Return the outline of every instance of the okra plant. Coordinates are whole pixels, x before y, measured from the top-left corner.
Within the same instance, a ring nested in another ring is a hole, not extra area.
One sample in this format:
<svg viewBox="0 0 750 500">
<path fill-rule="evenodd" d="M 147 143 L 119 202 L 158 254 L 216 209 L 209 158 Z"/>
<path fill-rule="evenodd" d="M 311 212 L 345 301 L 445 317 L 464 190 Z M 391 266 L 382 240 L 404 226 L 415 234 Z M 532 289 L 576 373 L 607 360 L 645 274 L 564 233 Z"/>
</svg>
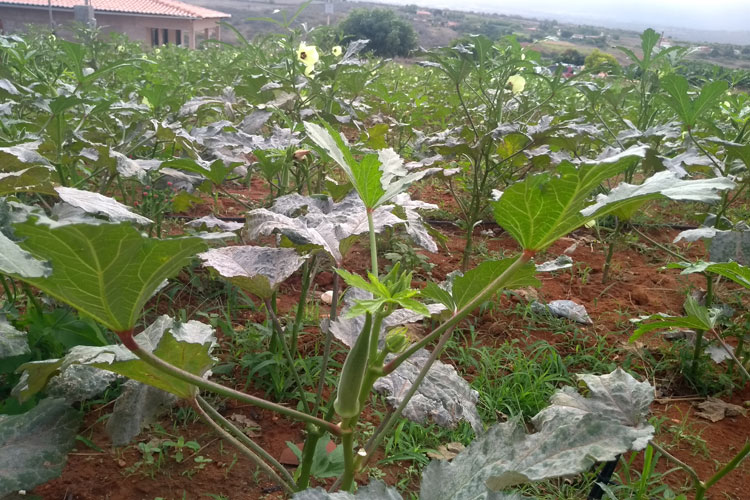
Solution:
<svg viewBox="0 0 750 500">
<path fill-rule="evenodd" d="M 167 46 L 140 58 L 134 46 L 122 45 L 123 60 L 91 73 L 88 66 L 120 48 L 69 45 L 49 38 L 32 46 L 22 40 L 0 37 L 0 96 L 7 97 L 0 128 L 0 272 L 6 301 L 24 296 L 32 308 L 41 294 L 75 309 L 82 318 L 115 335 L 72 347 L 63 357 L 23 362 L 13 394 L 22 403 L 50 394 L 25 414 L 0 417 L 0 471 L 0 494 L 30 488 L 59 474 L 81 419 L 73 406 L 122 376 L 130 379 L 115 406 L 143 404 L 168 394 L 186 401 L 214 431 L 248 457 L 288 494 L 301 499 L 348 498 L 383 440 L 402 418 L 448 426 L 468 421 L 477 439 L 449 463 L 435 461 L 424 470 L 421 499 L 519 498 L 512 488 L 525 482 L 578 473 L 630 450 L 641 450 L 652 440 L 654 428 L 645 421 L 654 389 L 619 369 L 605 376 L 580 375 L 588 395 L 563 387 L 533 420 L 533 434 L 518 418 L 486 428 L 476 409 L 477 394 L 440 355 L 455 329 L 501 290 L 538 285 L 535 259 L 561 237 L 608 214 L 627 220 L 648 201 L 661 198 L 718 203 L 714 221 L 719 221 L 748 182 L 738 175 L 747 164 L 746 121 L 740 109 L 731 112 L 732 127 L 718 128 L 716 139 L 704 133 L 727 88 L 711 84 L 691 98 L 680 76 L 658 74 L 667 57 L 654 54 L 653 34 L 645 32 L 641 79 L 620 95 L 637 117 L 620 115 L 620 102 L 599 126 L 584 122 L 586 97 L 613 103 L 613 90 L 541 73 L 535 56 L 510 39 L 495 43 L 483 38 L 432 53 L 430 71 L 448 77 L 436 83 L 446 101 L 389 96 L 382 80 L 369 96 L 384 61 L 361 61 L 362 41 L 340 50 L 313 45 L 314 33 L 290 30 L 289 19 L 280 26 L 288 32 L 256 44 L 240 38 L 238 49 L 209 46 L 192 56 Z M 297 401 L 295 408 L 226 386 L 211 378 L 216 337 L 210 324 L 160 315 L 147 324 L 145 308 L 185 268 L 197 263 L 244 294 L 258 298 L 274 336 L 270 346 L 285 360 Z M 438 248 L 408 189 L 429 176 L 442 180 L 458 196 L 467 236 L 462 272 L 443 284 L 430 282 L 418 289 L 411 273 L 397 265 L 383 273 L 376 234 L 401 228 L 417 244 L 434 253 Z M 252 173 L 264 177 L 275 200 L 264 208 L 249 207 L 241 237 L 245 242 L 276 235 L 276 246 L 230 245 L 241 225 L 205 216 L 190 223 L 198 229 L 180 237 L 148 238 L 155 221 L 127 206 L 143 196 L 142 183 L 171 182 L 179 191 L 172 204 L 192 203 L 194 188 L 237 199 L 225 184 L 248 181 Z M 217 410 L 208 394 L 231 398 L 305 424 L 306 439 L 295 475 Z M 331 314 L 320 325 L 324 345 L 316 380 L 298 369 L 303 316 L 317 272 L 333 272 Z M 472 268 L 471 238 L 474 225 L 487 214 L 519 244 L 513 257 L 485 261 Z M 336 440 L 343 456 L 343 471 L 329 491 L 311 487 L 317 455 L 329 438 Z M 657 324 L 688 325 L 719 334 L 710 309 L 688 302 L 686 318 L 651 317 L 638 334 Z M 0 359 L 18 359 L 31 352 L 23 332 L 4 318 L 0 320 Z M 747 268 L 734 262 L 684 263 L 684 271 L 719 275 L 748 287 Z M 300 298 L 290 322 L 278 316 L 276 298 L 282 284 L 299 270 L 302 277 Z M 360 425 L 374 392 L 385 394 L 390 410 L 371 436 Z M 688 143 L 713 165 L 705 178 L 683 178 L 672 170 L 695 166 L 695 155 L 681 156 Z M 418 113 L 413 118 L 424 130 L 367 115 L 374 106 Z M 364 276 L 347 269 L 353 246 L 365 235 L 370 267 Z M 707 481 L 691 473 L 699 496 L 750 453 L 748 445 Z M 334 387 L 326 391 L 334 340 L 349 348 Z M 356 493 L 364 497 L 401 498 L 394 489 L 374 481 Z M 429 318 L 434 327 L 421 338 L 412 337 L 403 326 Z M 38 70 L 55 55 L 71 58 L 47 73 Z M 727 229 L 718 222 L 698 232 L 722 235 Z M 393 138 L 399 151 L 387 148 L 385 137 Z M 108 85 L 117 88 L 119 102 L 107 92 Z M 681 125 L 656 124 L 677 117 Z M 406 163 L 400 152 L 419 160 Z M 215 225 L 221 232 L 199 232 Z"/>
</svg>

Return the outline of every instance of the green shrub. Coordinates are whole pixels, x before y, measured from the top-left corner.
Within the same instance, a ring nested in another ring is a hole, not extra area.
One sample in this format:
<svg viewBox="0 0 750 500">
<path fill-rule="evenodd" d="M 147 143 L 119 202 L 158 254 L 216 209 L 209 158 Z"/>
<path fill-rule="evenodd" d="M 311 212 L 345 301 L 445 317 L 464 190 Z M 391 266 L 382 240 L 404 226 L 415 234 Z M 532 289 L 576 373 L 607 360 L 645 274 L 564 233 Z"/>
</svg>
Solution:
<svg viewBox="0 0 750 500">
<path fill-rule="evenodd" d="M 367 47 L 377 55 L 385 57 L 406 56 L 417 47 L 417 37 L 412 25 L 389 9 L 356 9 L 342 22 L 341 27 L 344 34 L 354 39 L 366 39 L 370 41 Z"/>
</svg>

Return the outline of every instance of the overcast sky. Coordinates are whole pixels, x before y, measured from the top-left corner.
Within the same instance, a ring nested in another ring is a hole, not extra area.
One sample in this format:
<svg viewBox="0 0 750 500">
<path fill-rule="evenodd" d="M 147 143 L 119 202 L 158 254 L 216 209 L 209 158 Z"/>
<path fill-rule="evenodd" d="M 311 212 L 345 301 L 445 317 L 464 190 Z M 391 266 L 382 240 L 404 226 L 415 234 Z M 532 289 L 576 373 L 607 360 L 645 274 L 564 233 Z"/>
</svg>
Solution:
<svg viewBox="0 0 750 500">
<path fill-rule="evenodd" d="M 750 0 L 631 0 L 614 2 L 610 0 L 416 0 L 378 0 L 384 3 L 404 5 L 409 3 L 436 8 L 450 8 L 458 10 L 469 10 L 521 15 L 540 18 L 555 18 L 567 22 L 594 23 L 617 27 L 673 27 L 706 30 L 750 30 Z"/>
</svg>

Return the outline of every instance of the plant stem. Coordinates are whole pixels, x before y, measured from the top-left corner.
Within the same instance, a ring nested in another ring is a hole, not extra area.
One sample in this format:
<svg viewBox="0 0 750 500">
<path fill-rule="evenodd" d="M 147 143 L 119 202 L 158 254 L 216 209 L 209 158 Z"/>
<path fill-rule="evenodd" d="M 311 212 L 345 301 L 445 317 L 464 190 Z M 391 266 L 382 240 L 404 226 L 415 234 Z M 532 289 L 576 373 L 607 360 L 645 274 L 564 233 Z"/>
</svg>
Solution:
<svg viewBox="0 0 750 500">
<path fill-rule="evenodd" d="M 307 402 L 303 385 L 295 366 L 295 362 L 284 338 L 284 330 L 278 319 L 278 318 L 273 309 L 270 299 L 266 298 L 264 301 L 273 325 L 277 332 L 278 338 L 282 348 L 285 357 L 289 366 L 289 368 L 297 386 L 299 393 L 300 401 L 307 409 Z"/>
<path fill-rule="evenodd" d="M 373 454 L 385 436 L 390 431 L 413 396 L 416 392 L 432 366 L 440 355 L 445 345 L 453 332 L 452 326 L 443 333 L 437 345 L 413 382 L 410 388 L 399 405 L 394 412 L 390 414 L 386 423 L 379 428 L 379 434 L 374 434 L 368 443 L 368 448 L 365 449 L 366 454 L 362 459 L 357 461 L 356 468 L 360 469 L 368 464 Z"/>
<path fill-rule="evenodd" d="M 658 248 L 672 256 L 681 261 L 687 261 L 687 258 L 659 243 L 647 235 L 637 229 L 635 226 L 631 225 L 630 228 L 643 238 Z"/>
<path fill-rule="evenodd" d="M 356 424 L 357 416 L 350 419 L 345 419 L 342 423 L 342 428 L 349 431 L 343 434 L 342 439 L 342 444 L 343 448 L 345 469 L 344 473 L 341 477 L 341 489 L 345 491 L 350 491 L 352 490 L 355 471 L 354 449 L 354 437 L 351 428 Z"/>
<path fill-rule="evenodd" d="M 746 442 L 745 446 L 723 467 L 718 471 L 709 479 L 705 483 L 705 489 L 707 490 L 717 482 L 722 479 L 725 475 L 735 469 L 740 463 L 750 452 L 750 442 Z"/>
<path fill-rule="evenodd" d="M 201 389 L 241 401 L 248 404 L 279 413 L 293 419 L 311 423 L 322 427 L 335 436 L 342 436 L 341 429 L 336 425 L 308 414 L 229 388 L 186 371 L 167 362 L 158 357 L 151 352 L 140 347 L 134 339 L 131 331 L 116 332 L 124 345 L 140 359 L 147 364 L 159 370 L 180 380 L 194 385 Z"/>
<path fill-rule="evenodd" d="M 217 425 L 217 421 L 228 429 L 241 444 L 240 449 L 244 446 L 250 449 L 253 453 L 259 455 L 264 461 L 255 462 L 280 484 L 287 489 L 296 490 L 294 479 L 284 466 L 279 463 L 276 459 L 225 418 L 214 408 L 200 396 L 197 396 L 197 403 L 201 410 L 208 414 L 211 418 L 206 420 L 211 426 Z M 275 470 L 271 469 L 268 464 L 274 467 L 284 478 L 279 477 Z"/>
<path fill-rule="evenodd" d="M 471 312 L 494 294 L 512 278 L 518 270 L 531 260 L 535 252 L 531 251 L 524 251 L 508 268 L 490 283 L 465 305 L 459 309 L 446 321 L 436 328 L 429 334 L 392 360 L 383 367 L 383 374 L 386 375 L 393 371 L 417 351 L 430 343 L 444 333 L 445 331 L 453 328 Z"/>
<path fill-rule="evenodd" d="M 295 317 L 295 321 L 292 330 L 290 351 L 294 353 L 297 349 L 298 336 L 304 317 L 304 312 L 311 283 L 311 277 L 315 274 L 317 267 L 316 257 L 314 254 L 310 260 L 305 262 L 302 269 L 302 278 L 301 291 Z"/>
<path fill-rule="evenodd" d="M 669 460 L 673 462 L 681 468 L 689 475 L 693 482 L 696 492 L 704 486 L 702 482 L 694 469 L 690 466 L 673 455 L 667 451 L 654 441 L 652 440 L 650 443 L 652 447 L 664 456 Z"/>
<path fill-rule="evenodd" d="M 374 276 L 378 277 L 377 245 L 373 217 L 373 211 L 371 208 L 367 208 L 367 215 L 369 234 L 370 245 L 371 263 L 371 272 Z"/>
</svg>

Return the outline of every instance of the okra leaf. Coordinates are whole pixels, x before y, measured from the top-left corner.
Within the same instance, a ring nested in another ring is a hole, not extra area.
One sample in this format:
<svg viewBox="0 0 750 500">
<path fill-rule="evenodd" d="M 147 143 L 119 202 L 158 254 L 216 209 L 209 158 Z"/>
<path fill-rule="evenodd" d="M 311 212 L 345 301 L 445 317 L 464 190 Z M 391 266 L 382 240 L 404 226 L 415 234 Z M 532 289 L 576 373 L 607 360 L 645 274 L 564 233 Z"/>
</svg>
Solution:
<svg viewBox="0 0 750 500">
<path fill-rule="evenodd" d="M 81 413 L 68 405 L 63 399 L 43 399 L 36 407 L 25 413 L 17 415 L 0 415 L 0 492 L 0 497 L 19 490 L 30 490 L 36 486 L 59 476 L 66 462 L 68 453 L 75 443 L 75 438 L 82 419 Z"/>
<path fill-rule="evenodd" d="M 407 404 L 403 412 L 403 416 L 415 422 L 425 424 L 431 421 L 442 427 L 455 428 L 461 420 L 466 420 L 478 436 L 485 430 L 476 408 L 479 397 L 478 392 L 472 389 L 468 382 L 459 375 L 453 366 L 437 360 L 432 366 L 416 392 Z M 390 374 L 377 380 L 373 387 L 376 392 L 386 394 L 386 401 L 393 409 L 401 404 L 406 393 L 411 387 L 431 353 L 424 349 L 420 349 Z M 386 363 L 394 358 L 394 354 L 386 357 Z"/>
<path fill-rule="evenodd" d="M 462 276 L 456 277 L 453 282 L 452 295 L 458 309 L 462 308 L 478 295 L 494 280 L 504 272 L 516 259 L 511 258 L 498 261 L 485 261 L 475 268 L 468 271 Z M 517 271 L 503 288 L 509 289 L 530 286 L 540 286 L 540 282 L 534 277 L 536 270 L 532 263 L 528 263 Z"/>
<path fill-rule="evenodd" d="M 131 212 L 127 206 L 120 203 L 112 198 L 93 192 L 67 187 L 57 186 L 55 190 L 62 201 L 87 213 L 106 216 L 113 222 L 131 222 L 144 225 L 153 224 L 151 220 L 138 214 Z"/>
<path fill-rule="evenodd" d="M 661 80 L 662 88 L 667 92 L 667 96 L 661 96 L 664 101 L 674 110 L 689 130 L 696 125 L 698 119 L 719 100 L 728 88 L 728 83 L 722 80 L 716 80 L 706 84 L 702 87 L 700 93 L 695 99 L 691 99 L 689 95 L 689 82 L 682 76 L 674 74 L 665 77 Z"/>
<path fill-rule="evenodd" d="M 655 174 L 639 185 L 633 185 L 623 182 L 607 194 L 598 195 L 595 203 L 580 211 L 584 217 L 599 216 L 619 210 L 624 210 L 631 216 L 633 212 L 632 207 L 638 207 L 646 201 L 655 199 L 664 198 L 675 200 L 711 203 L 720 200 L 719 191 L 733 189 L 736 185 L 731 179 L 724 177 L 705 179 L 685 180 L 680 178 L 671 171 L 665 170 Z"/>
<path fill-rule="evenodd" d="M 388 486 L 383 482 L 379 480 L 373 480 L 368 485 L 358 488 L 357 493 L 352 493 L 341 491 L 333 493 L 328 492 L 322 488 L 309 489 L 295 493 L 292 498 L 295 500 L 403 500 L 403 498 L 396 489 Z"/>
<path fill-rule="evenodd" d="M 686 316 L 675 317 L 664 314 L 656 314 L 641 319 L 638 327 L 631 336 L 629 341 L 633 342 L 648 332 L 659 329 L 682 328 L 701 330 L 711 330 L 714 326 L 716 321 L 719 316 L 719 310 L 713 309 L 709 311 L 706 307 L 699 305 L 692 296 L 689 295 L 684 305 Z"/>
<path fill-rule="evenodd" d="M 337 132 L 328 123 L 323 127 L 313 123 L 305 122 L 305 127 L 308 137 L 329 155 L 342 168 L 367 208 L 374 209 L 390 201 L 396 196 L 404 191 L 413 183 L 429 175 L 443 172 L 442 168 L 435 168 L 416 171 L 409 171 L 403 164 L 403 160 L 391 149 L 379 150 L 377 154 L 366 154 L 359 163 L 353 156 L 348 146 Z"/>
<path fill-rule="evenodd" d="M 654 428 L 644 420 L 653 396 L 651 387 L 647 382 L 640 383 L 624 371 L 618 369 L 607 375 L 599 376 L 589 375 L 579 376 L 589 387 L 589 397 L 583 397 L 568 387 L 552 396 L 551 406 L 543 410 L 531 420 L 537 432 L 527 435 L 524 423 L 518 418 L 493 426 L 450 462 L 434 460 L 424 469 L 420 498 L 424 500 L 454 500 L 494 498 L 494 493 L 522 483 L 575 474 L 588 470 L 596 462 L 611 461 L 624 452 L 643 449 L 653 436 Z"/>
<path fill-rule="evenodd" d="M 3 163 L 3 152 L 12 148 L 0 148 L 0 164 L 3 170 L 0 174 L 0 196 L 24 192 L 28 192 L 48 194 L 55 194 L 50 177 L 53 171 L 52 167 L 45 165 L 34 165 L 14 168 L 14 165 L 7 165 Z"/>
<path fill-rule="evenodd" d="M 237 286 L 263 299 L 270 298 L 280 284 L 292 275 L 304 263 L 305 258 L 297 254 L 294 249 L 286 248 L 275 248 L 251 246 L 233 246 L 213 249 L 198 255 L 203 262 L 204 267 L 209 267 Z"/>
<path fill-rule="evenodd" d="M 432 282 L 428 282 L 427 284 L 420 292 L 421 297 L 433 300 L 437 303 L 441 304 L 451 311 L 455 311 L 457 308 L 455 301 L 451 293 Z"/>
<path fill-rule="evenodd" d="M 340 265 L 351 241 L 351 237 L 368 232 L 367 212 L 364 205 L 355 192 L 336 204 L 330 199 L 305 197 L 295 193 L 278 198 L 269 209 L 256 209 L 247 213 L 248 238 L 253 239 L 260 235 L 266 235 L 277 232 L 287 237 L 293 245 L 304 248 L 309 245 L 323 249 L 327 253 Z M 391 206 L 382 206 L 374 210 L 373 215 L 375 233 L 381 233 L 385 228 L 404 223 L 404 221 L 390 212 Z"/>
<path fill-rule="evenodd" d="M 195 387 L 143 362 L 124 346 L 118 344 L 100 347 L 84 346 L 77 346 L 71 349 L 65 357 L 60 359 L 30 362 L 20 366 L 18 371 L 23 373 L 21 380 L 13 390 L 13 395 L 22 400 L 26 400 L 45 386 L 49 378 L 59 370 L 63 372 L 73 365 L 89 366 L 116 373 L 171 393 L 183 398 L 192 398 L 195 393 Z M 214 360 L 209 354 L 215 343 L 214 331 L 209 325 L 195 321 L 180 323 L 167 316 L 161 316 L 145 330 L 134 338 L 143 349 L 150 351 L 156 356 L 184 370 L 202 377 L 214 364 Z"/>
<path fill-rule="evenodd" d="M 560 164 L 555 175 L 546 173 L 530 176 L 506 189 L 498 201 L 494 203 L 494 213 L 496 221 L 526 250 L 541 252 L 559 238 L 582 225 L 589 220 L 579 212 L 585 208 L 589 194 L 605 180 L 622 172 L 636 163 L 645 156 L 646 147 L 635 147 L 618 154 L 591 164 L 584 164 L 578 167 L 567 161 Z"/>
<path fill-rule="evenodd" d="M 31 352 L 28 344 L 28 340 L 26 334 L 18 330 L 0 316 L 0 360 L 4 358 L 23 355 Z"/>
<path fill-rule="evenodd" d="M 21 277 L 37 278 L 46 276 L 50 274 L 50 266 L 45 262 L 35 259 L 33 255 L 23 249 L 16 243 L 0 232 L 0 272 Z"/>
<path fill-rule="evenodd" d="M 705 262 L 698 262 L 694 264 L 682 263 L 672 263 L 667 265 L 667 268 L 674 269 L 683 269 L 682 274 L 690 274 L 700 272 L 711 272 L 723 276 L 746 288 L 750 288 L 750 268 L 742 265 L 736 262 L 725 262 L 721 263 Z"/>
<path fill-rule="evenodd" d="M 145 303 L 163 282 L 188 264 L 193 255 L 206 248 L 206 244 L 199 238 L 154 239 L 146 237 L 129 224 L 69 224 L 51 228 L 39 222 L 28 221 L 14 226 L 16 235 L 24 240 L 19 245 L 36 257 L 50 262 L 53 273 L 47 277 L 26 277 L 19 273 L 12 274 L 59 300 L 70 305 L 116 332 L 129 331 L 135 324 Z"/>
<path fill-rule="evenodd" d="M 125 446 L 160 414 L 176 403 L 177 398 L 172 394 L 134 380 L 130 380 L 123 385 L 124 389 L 120 396 L 116 399 L 112 413 L 106 424 L 106 432 L 114 446 Z"/>
</svg>

